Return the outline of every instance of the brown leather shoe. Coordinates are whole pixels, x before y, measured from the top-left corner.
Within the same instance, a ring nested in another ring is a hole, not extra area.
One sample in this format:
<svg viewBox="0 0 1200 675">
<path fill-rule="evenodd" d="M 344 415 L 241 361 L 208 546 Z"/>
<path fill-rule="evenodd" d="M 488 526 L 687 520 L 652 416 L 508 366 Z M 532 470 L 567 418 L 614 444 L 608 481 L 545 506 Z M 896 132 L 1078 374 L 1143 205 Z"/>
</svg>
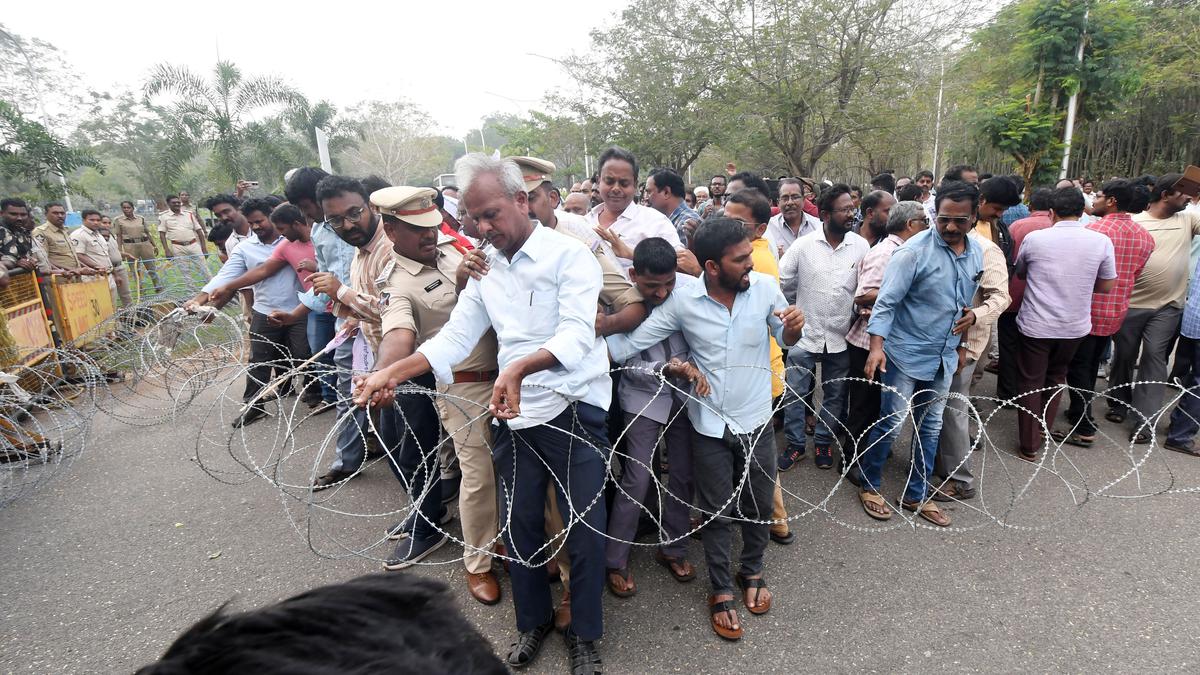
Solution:
<svg viewBox="0 0 1200 675">
<path fill-rule="evenodd" d="M 557 631 L 563 632 L 570 626 L 572 617 L 571 614 L 571 608 L 570 591 L 565 591 L 563 595 L 559 606 L 554 614 L 554 624 Z"/>
<path fill-rule="evenodd" d="M 483 573 L 466 573 L 467 583 L 470 592 L 475 599 L 485 605 L 495 605 L 501 600 L 501 591 L 495 574 L 490 570 Z"/>
</svg>

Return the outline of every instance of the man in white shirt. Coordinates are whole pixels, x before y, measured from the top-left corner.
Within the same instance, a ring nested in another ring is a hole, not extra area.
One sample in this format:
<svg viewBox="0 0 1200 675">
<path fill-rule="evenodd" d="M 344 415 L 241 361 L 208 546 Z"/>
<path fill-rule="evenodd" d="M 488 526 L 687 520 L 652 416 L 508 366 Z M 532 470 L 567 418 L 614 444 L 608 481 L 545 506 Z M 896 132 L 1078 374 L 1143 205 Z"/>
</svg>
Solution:
<svg viewBox="0 0 1200 675">
<path fill-rule="evenodd" d="M 635 157 L 626 150 L 614 146 L 605 150 L 599 158 L 600 191 L 603 201 L 589 212 L 588 221 L 596 231 L 612 248 L 626 274 L 632 265 L 633 250 L 642 240 L 652 237 L 662 237 L 678 251 L 684 248 L 674 227 L 667 217 L 655 209 L 637 204 L 635 200 L 638 186 L 638 166 Z"/>
<path fill-rule="evenodd" d="M 833 467 L 832 445 L 844 419 L 849 359 L 845 337 L 854 318 L 854 298 L 859 263 L 871 248 L 866 239 L 850 230 L 856 214 L 849 185 L 837 184 L 826 189 L 821 195 L 818 206 L 822 221 L 822 230 L 805 235 L 789 248 L 780 262 L 781 288 L 786 299 L 803 310 L 807 323 L 799 342 L 787 354 L 784 423 L 787 446 L 779 459 L 779 468 L 785 470 L 805 455 L 807 442 L 805 428 L 806 406 L 799 399 L 806 394 L 818 363 L 822 369 L 822 401 L 814 436 L 814 461 L 820 470 Z"/>
<path fill-rule="evenodd" d="M 607 349 L 595 333 L 596 306 L 601 286 L 600 264 L 581 242 L 531 221 L 524 179 L 516 163 L 476 153 L 461 157 L 455 165 L 463 203 L 494 250 L 486 276 L 468 281 L 445 327 L 411 355 L 359 382 L 358 404 L 389 405 L 398 384 L 432 370 L 440 382 L 452 381 L 452 367 L 466 358 L 489 327 L 496 329 L 500 370 L 489 407 L 497 421 L 493 451 L 501 494 L 506 495 L 503 522 L 509 554 L 519 561 L 510 568 L 519 635 L 507 658 L 510 667 L 528 666 L 554 625 L 549 583 L 542 564 L 554 553 L 546 546 L 544 512 L 547 487 L 555 486 L 561 512 L 574 515 L 566 540 L 571 559 L 572 618 L 565 635 L 573 663 L 600 666 L 594 641 L 601 637 L 606 515 L 603 493 L 608 447 L 605 416 L 611 397 Z"/>
<path fill-rule="evenodd" d="M 820 221 L 804 212 L 803 182 L 795 178 L 780 179 L 778 200 L 780 212 L 769 220 L 767 225 L 766 236 L 778 258 L 782 258 L 790 246 L 799 238 L 809 233 L 819 231 L 822 225 Z"/>
</svg>

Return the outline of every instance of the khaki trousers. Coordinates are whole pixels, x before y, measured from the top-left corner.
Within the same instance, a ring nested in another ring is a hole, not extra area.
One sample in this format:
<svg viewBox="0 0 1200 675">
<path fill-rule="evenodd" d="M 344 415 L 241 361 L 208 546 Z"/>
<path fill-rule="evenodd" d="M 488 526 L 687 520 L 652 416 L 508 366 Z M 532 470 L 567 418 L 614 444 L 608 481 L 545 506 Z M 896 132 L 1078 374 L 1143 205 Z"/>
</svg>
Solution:
<svg viewBox="0 0 1200 675">
<path fill-rule="evenodd" d="M 493 382 L 439 385 L 438 390 L 450 397 L 438 397 L 436 401 L 444 429 L 451 436 L 462 475 L 458 500 L 463 539 L 467 546 L 464 561 L 467 572 L 482 573 L 491 570 L 491 551 L 498 538 L 498 511 L 495 476 L 491 449 L 492 439 L 490 427 L 491 416 L 486 413 L 486 407 L 491 398 Z"/>
</svg>

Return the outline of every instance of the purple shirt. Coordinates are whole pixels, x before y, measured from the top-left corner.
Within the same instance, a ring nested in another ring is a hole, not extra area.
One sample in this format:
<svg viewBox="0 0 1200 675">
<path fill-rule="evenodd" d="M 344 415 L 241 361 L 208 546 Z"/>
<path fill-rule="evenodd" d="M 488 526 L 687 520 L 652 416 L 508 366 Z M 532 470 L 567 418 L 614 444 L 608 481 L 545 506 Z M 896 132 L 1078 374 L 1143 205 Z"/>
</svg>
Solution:
<svg viewBox="0 0 1200 675">
<path fill-rule="evenodd" d="M 1073 339 L 1088 335 L 1091 330 L 1091 300 L 1096 279 L 1113 279 L 1117 278 L 1113 243 L 1106 235 L 1085 228 L 1078 221 L 1060 221 L 1049 228 L 1029 233 L 1022 242 L 1015 264 L 1016 273 L 1026 275 L 1026 285 L 1023 301 L 1017 317 L 1017 324 L 1021 334 L 1036 338 Z"/>
</svg>

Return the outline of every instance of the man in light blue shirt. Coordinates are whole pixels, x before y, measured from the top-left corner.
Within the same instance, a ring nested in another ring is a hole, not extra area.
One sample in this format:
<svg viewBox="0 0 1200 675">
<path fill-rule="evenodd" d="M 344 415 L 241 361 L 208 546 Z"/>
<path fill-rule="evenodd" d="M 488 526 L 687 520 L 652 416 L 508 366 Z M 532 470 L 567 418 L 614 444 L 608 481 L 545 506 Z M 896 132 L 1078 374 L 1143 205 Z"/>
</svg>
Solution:
<svg viewBox="0 0 1200 675">
<path fill-rule="evenodd" d="M 873 378 L 877 370 L 883 373 L 880 420 L 874 426 L 860 461 L 862 476 L 860 499 L 868 515 L 879 520 L 889 519 L 893 514 L 880 493 L 883 465 L 908 415 L 914 416 L 913 463 L 900 505 L 939 527 L 949 526 L 950 518 L 928 499 L 928 482 L 934 467 L 946 399 L 953 375 L 966 362 L 965 333 L 974 323 L 975 315 L 971 308 L 983 268 L 982 247 L 967 236 L 976 222 L 979 192 L 974 186 L 958 181 L 944 181 L 938 188 L 936 230 L 924 230 L 906 241 L 890 258 L 867 328 L 870 338 L 870 350 L 865 369 L 866 378 Z"/>
<path fill-rule="evenodd" d="M 678 289 L 633 332 L 607 338 L 612 359 L 621 362 L 680 330 L 690 346 L 691 358 L 705 379 L 695 387 L 697 396 L 687 404 L 693 428 L 693 473 L 697 507 L 707 515 L 702 535 L 712 591 L 709 601 L 712 627 L 724 639 L 740 639 L 742 631 L 735 609 L 730 555 L 733 517 L 741 521 L 743 543 L 738 580 L 745 591 L 744 602 L 750 613 L 763 614 L 771 607 L 771 597 L 763 580 L 763 562 L 774 495 L 776 467 L 774 437 L 770 423 L 772 413 L 769 338 L 773 335 L 781 346 L 790 347 L 799 339 L 804 320 L 798 308 L 788 306 L 777 283 L 771 277 L 752 271 L 751 246 L 744 225 L 728 217 L 706 220 L 694 234 L 693 251 L 704 271 L 701 283 Z"/>
<path fill-rule="evenodd" d="M 570 554 L 571 623 L 565 632 L 572 663 L 600 666 L 594 641 L 601 637 L 606 517 L 603 489 L 609 452 L 605 419 L 612 389 L 605 343 L 594 334 L 602 271 L 594 255 L 582 242 L 530 221 L 523 173 L 512 160 L 496 160 L 476 152 L 455 163 L 464 204 L 495 252 L 487 262 L 487 275 L 467 282 L 447 323 L 436 336 L 420 345 L 416 352 L 363 380 L 355 399 L 359 404 L 390 405 L 396 385 L 432 370 L 440 382 L 453 382 L 452 368 L 466 358 L 490 326 L 497 333 L 499 373 L 489 408 L 497 420 L 493 449 L 500 493 L 506 497 L 502 516 L 509 554 L 519 561 L 510 568 L 519 635 L 507 658 L 510 667 L 524 667 L 531 662 L 554 625 L 549 582 L 542 566 L 555 552 L 546 542 L 544 512 L 548 485 L 553 485 L 561 513 L 568 518 L 566 544 Z"/>
<path fill-rule="evenodd" d="M 247 402 L 253 399 L 270 380 L 274 363 L 277 367 L 283 360 L 305 361 L 310 355 L 306 327 L 303 323 L 284 326 L 271 324 L 268 317 L 274 311 L 288 312 L 295 307 L 296 298 L 302 287 L 296 274 L 290 267 L 284 267 L 273 275 L 252 287 L 254 300 L 250 324 L 250 368 L 247 373 L 243 400 Z M 201 292 L 191 301 L 197 304 L 206 304 L 212 292 L 266 262 L 282 239 L 268 217 L 260 213 L 261 209 L 254 212 L 258 217 L 249 220 L 253 234 L 236 247 L 216 275 L 204 285 Z M 250 406 L 233 421 L 233 428 L 239 428 L 267 415 L 260 401 Z"/>
</svg>

